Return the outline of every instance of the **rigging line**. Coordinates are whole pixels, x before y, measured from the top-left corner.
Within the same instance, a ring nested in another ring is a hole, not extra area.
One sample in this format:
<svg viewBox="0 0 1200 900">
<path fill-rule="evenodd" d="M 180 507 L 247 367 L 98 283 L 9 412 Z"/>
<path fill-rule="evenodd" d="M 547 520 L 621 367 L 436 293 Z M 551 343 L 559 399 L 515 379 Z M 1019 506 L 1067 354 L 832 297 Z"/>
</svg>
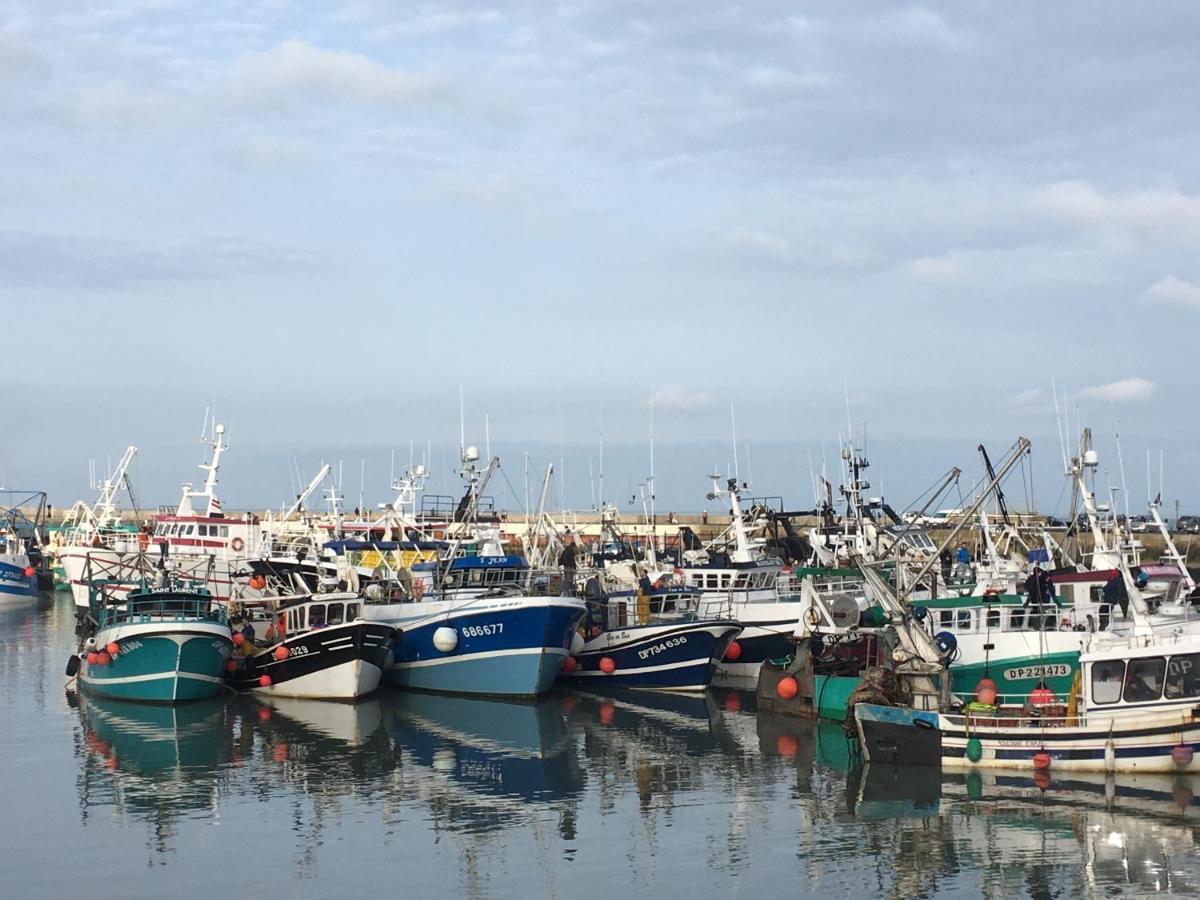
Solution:
<svg viewBox="0 0 1200 900">
<path fill-rule="evenodd" d="M 515 489 L 507 477 L 506 473 L 501 466 L 497 465 L 497 469 L 501 474 L 505 482 L 513 496 L 514 500 L 517 502 L 526 518 L 528 517 L 528 511 L 524 506 L 521 497 L 516 493 Z"/>
</svg>

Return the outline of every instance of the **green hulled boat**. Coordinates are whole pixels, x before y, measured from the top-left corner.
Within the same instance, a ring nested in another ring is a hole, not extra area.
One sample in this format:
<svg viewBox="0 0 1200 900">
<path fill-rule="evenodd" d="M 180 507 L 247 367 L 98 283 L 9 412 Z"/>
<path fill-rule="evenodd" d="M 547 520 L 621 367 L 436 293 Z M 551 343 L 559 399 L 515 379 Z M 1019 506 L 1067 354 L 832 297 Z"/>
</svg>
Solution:
<svg viewBox="0 0 1200 900">
<path fill-rule="evenodd" d="M 124 700 L 167 704 L 214 697 L 223 687 L 226 662 L 233 651 L 232 635 L 224 610 L 205 589 L 138 588 L 117 600 L 106 595 L 104 581 L 91 585 L 88 615 L 84 623 L 84 640 L 79 654 L 68 664 L 68 675 L 74 667 L 84 689 L 96 695 Z"/>
</svg>

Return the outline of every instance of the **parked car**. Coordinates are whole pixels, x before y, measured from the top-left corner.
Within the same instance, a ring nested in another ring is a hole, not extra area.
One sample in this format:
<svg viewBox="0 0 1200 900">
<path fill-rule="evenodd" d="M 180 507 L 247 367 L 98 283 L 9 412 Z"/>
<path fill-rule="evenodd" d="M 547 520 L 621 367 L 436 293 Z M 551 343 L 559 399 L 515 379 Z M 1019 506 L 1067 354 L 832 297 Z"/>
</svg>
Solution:
<svg viewBox="0 0 1200 900">
<path fill-rule="evenodd" d="M 1141 515 L 1135 515 L 1130 517 L 1129 522 L 1129 530 L 1134 533 L 1144 533 L 1150 531 L 1150 525 L 1148 517 Z"/>
<path fill-rule="evenodd" d="M 1176 531 L 1180 533 L 1191 533 L 1193 534 L 1200 533 L 1200 516 L 1189 515 L 1179 516 L 1176 522 Z"/>
</svg>

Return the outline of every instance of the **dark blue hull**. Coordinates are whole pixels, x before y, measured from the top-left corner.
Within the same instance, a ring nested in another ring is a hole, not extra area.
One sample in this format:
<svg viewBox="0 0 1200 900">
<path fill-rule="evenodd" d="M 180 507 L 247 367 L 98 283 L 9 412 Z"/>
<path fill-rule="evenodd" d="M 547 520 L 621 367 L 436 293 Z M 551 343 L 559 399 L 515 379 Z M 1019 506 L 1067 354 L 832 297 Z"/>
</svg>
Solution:
<svg viewBox="0 0 1200 900">
<path fill-rule="evenodd" d="M 700 621 L 632 626 L 608 632 L 588 642 L 576 657 L 577 667 L 570 673 L 563 672 L 562 678 L 568 683 L 591 689 L 643 689 L 704 691 L 710 684 L 718 663 L 740 630 L 740 625 L 726 621 Z M 614 670 L 606 674 L 601 668 L 601 660 L 612 659 Z"/>
</svg>

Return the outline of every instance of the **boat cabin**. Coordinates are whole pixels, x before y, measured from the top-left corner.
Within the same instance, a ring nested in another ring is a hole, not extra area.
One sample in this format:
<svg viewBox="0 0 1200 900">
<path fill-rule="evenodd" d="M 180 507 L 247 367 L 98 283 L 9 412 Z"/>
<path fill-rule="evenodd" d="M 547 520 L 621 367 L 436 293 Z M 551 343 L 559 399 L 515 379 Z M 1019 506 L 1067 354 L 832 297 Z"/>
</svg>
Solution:
<svg viewBox="0 0 1200 900">
<path fill-rule="evenodd" d="M 1061 605 L 1027 605 L 1023 596 L 1008 594 L 995 594 L 980 596 L 946 597 L 937 599 L 913 600 L 912 604 L 919 618 L 924 616 L 928 629 L 934 634 L 944 631 L 954 634 L 976 634 L 1070 630 L 1083 630 L 1072 610 Z"/>
<path fill-rule="evenodd" d="M 719 560 L 707 566 L 686 566 L 680 572 L 686 585 L 695 590 L 706 592 L 742 592 L 774 590 L 782 568 L 782 562 L 775 558 L 749 563 L 724 563 Z"/>
<path fill-rule="evenodd" d="M 635 625 L 692 620 L 696 618 L 700 595 L 699 591 L 685 586 L 669 586 L 654 589 L 646 594 L 635 591 L 613 592 L 602 598 L 588 598 L 587 602 L 593 621 L 603 622 L 607 631 Z"/>
<path fill-rule="evenodd" d="M 351 592 L 325 595 L 314 595 L 309 599 L 290 604 L 280 611 L 278 615 L 285 625 L 287 636 L 352 622 L 360 618 L 362 606 L 360 598 Z"/>
<path fill-rule="evenodd" d="M 1200 698 L 1200 640 L 1193 637 L 1175 643 L 1136 648 L 1123 648 L 1086 654 L 1081 659 L 1083 693 L 1087 711 L 1095 713 L 1134 708 L 1151 710 L 1155 708 L 1182 705 L 1194 706 Z"/>
<path fill-rule="evenodd" d="M 1118 568 L 1082 572 L 1054 572 L 1048 577 L 1065 606 L 1073 610 L 1079 618 L 1084 619 L 1089 615 L 1095 616 L 1104 602 L 1104 587 L 1111 579 L 1119 574 Z M 1183 597 L 1183 586 L 1182 575 L 1174 565 L 1146 565 L 1132 569 L 1135 579 L 1139 573 L 1144 573 L 1149 581 L 1149 590 L 1142 590 L 1153 611 L 1157 606 L 1177 604 Z"/>
</svg>

